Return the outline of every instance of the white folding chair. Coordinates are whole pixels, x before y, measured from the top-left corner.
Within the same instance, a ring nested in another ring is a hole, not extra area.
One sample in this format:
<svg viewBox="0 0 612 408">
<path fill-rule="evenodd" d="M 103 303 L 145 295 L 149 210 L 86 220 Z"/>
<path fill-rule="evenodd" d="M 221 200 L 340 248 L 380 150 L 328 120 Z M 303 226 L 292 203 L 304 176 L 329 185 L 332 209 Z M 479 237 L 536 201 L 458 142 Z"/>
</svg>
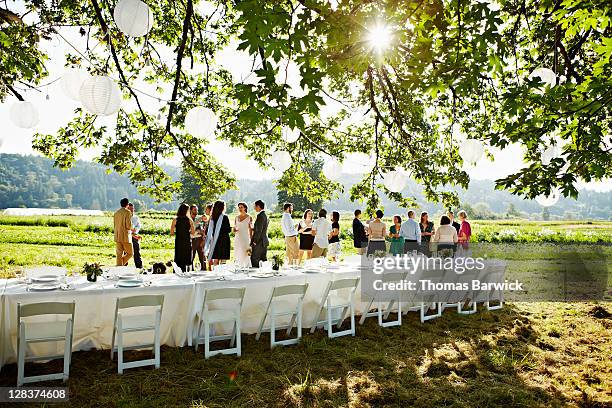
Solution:
<svg viewBox="0 0 612 408">
<path fill-rule="evenodd" d="M 256 337 L 256 341 L 260 339 L 261 334 L 264 329 L 265 320 L 269 315 L 270 325 L 270 344 L 272 349 L 277 345 L 284 345 L 297 344 L 302 336 L 302 312 L 303 300 L 309 284 L 302 285 L 290 285 L 275 287 L 272 292 L 266 307 L 264 315 L 260 323 Z M 297 337 L 290 339 L 279 341 L 275 341 L 276 330 L 286 329 L 287 337 L 290 333 L 297 318 Z M 285 326 L 276 326 L 276 318 L 284 316 L 290 317 L 290 322 Z M 297 302 L 290 302 L 284 299 L 288 296 L 293 296 L 297 297 Z"/>
<path fill-rule="evenodd" d="M 198 345 L 204 343 L 205 349 L 205 358 L 220 354 L 232 354 L 241 355 L 241 323 L 240 314 L 245 291 L 245 288 L 222 288 L 218 289 L 206 289 L 201 311 L 197 325 L 197 333 L 193 343 L 197 352 Z M 230 321 L 233 325 L 232 334 L 211 336 L 210 331 L 210 325 L 220 323 L 229 323 Z M 233 301 L 236 303 L 233 308 L 217 309 L 209 309 L 209 302 L 225 300 Z M 211 351 L 210 346 L 211 341 L 225 340 L 230 339 L 230 348 Z M 202 338 L 202 327 L 204 330 L 204 335 Z"/>
<path fill-rule="evenodd" d="M 55 275 L 59 277 L 67 275 L 67 269 L 62 267 L 43 265 L 45 266 L 41 266 L 30 268 L 25 269 L 24 273 L 26 278 L 38 277 L 45 275 Z"/>
<path fill-rule="evenodd" d="M 432 320 L 441 316 L 443 311 L 443 303 L 441 294 L 437 291 L 433 291 L 432 293 L 425 294 L 429 290 L 419 291 L 421 300 L 420 305 L 420 316 L 421 324 L 428 320 Z M 421 278 L 431 281 L 433 283 L 443 282 L 446 272 L 443 268 L 430 271 L 424 271 Z M 431 314 L 428 314 L 428 310 L 435 307 L 435 313 Z"/>
<path fill-rule="evenodd" d="M 372 296 L 360 319 L 360 325 L 363 325 L 367 317 L 377 317 L 379 326 L 384 327 L 401 326 L 402 322 L 402 310 L 401 306 L 402 300 L 402 290 L 397 290 L 392 299 L 388 302 L 386 308 L 382 305 L 387 302 L 380 301 L 381 294 L 378 298 L 376 296 Z M 403 281 L 409 272 L 405 272 L 392 272 L 381 275 L 381 279 L 383 283 L 398 283 Z M 396 320 L 390 321 L 385 321 L 393 310 L 393 308 L 396 303 L 398 316 Z M 377 311 L 373 312 L 370 312 L 372 306 L 375 301 L 377 301 Z"/>
<path fill-rule="evenodd" d="M 350 278 L 330 281 L 324 293 L 316 315 L 311 328 L 313 334 L 317 327 L 322 326 L 327 329 L 328 337 L 332 338 L 347 335 L 355 336 L 355 312 L 354 295 L 361 278 Z M 347 311 L 350 311 L 350 329 L 336 332 L 333 331 L 333 324 L 336 324 L 338 329 L 340 328 Z M 349 289 L 349 295 L 347 299 L 336 293 L 343 289 Z M 326 320 L 319 320 L 320 316 L 324 309 L 326 309 Z M 341 311 L 339 317 L 333 318 L 333 311 Z"/>
<path fill-rule="evenodd" d="M 65 382 L 68 378 L 71 359 L 75 303 L 44 302 L 24 305 L 18 303 L 18 337 L 17 341 L 18 351 L 18 372 L 17 385 L 21 386 L 26 383 L 61 379 Z M 25 361 L 31 361 L 50 360 L 64 358 L 64 367 L 62 373 L 58 373 L 25 377 Z M 26 350 L 29 343 L 59 342 L 64 341 L 64 353 L 59 355 L 49 355 L 34 357 L 26 357 Z M 23 319 L 42 315 L 71 315 L 65 321 L 45 322 L 30 322 Z"/>
<path fill-rule="evenodd" d="M 117 298 L 116 305 L 111 348 L 111 360 L 113 359 L 115 350 L 117 351 L 118 361 L 118 373 L 122 374 L 124 369 L 127 369 L 151 365 L 154 365 L 156 369 L 160 367 L 160 325 L 164 299 L 164 295 L 143 295 L 121 298 Z M 139 332 L 143 331 L 154 331 L 154 339 L 153 343 L 141 344 L 130 346 L 124 346 L 123 341 L 124 333 Z M 142 348 L 152 348 L 154 355 L 153 359 L 140 360 L 128 362 L 124 362 L 124 358 L 123 354 L 124 350 L 144 349 Z M 130 309 L 135 307 L 152 309 L 149 313 L 137 314 L 128 314 L 121 312 L 125 309 Z M 118 342 L 115 348 L 115 339 Z"/>
<path fill-rule="evenodd" d="M 505 272 L 505 266 L 501 264 L 497 263 L 490 262 L 485 269 L 488 273 L 484 274 L 486 278 L 486 283 L 500 283 L 504 282 Z M 486 296 L 485 307 L 489 310 L 498 310 L 503 308 L 504 300 L 504 294 L 502 289 L 497 289 L 493 288 L 493 289 L 486 291 Z M 492 306 L 491 303 L 493 301 L 498 302 L 497 304 Z"/>
</svg>

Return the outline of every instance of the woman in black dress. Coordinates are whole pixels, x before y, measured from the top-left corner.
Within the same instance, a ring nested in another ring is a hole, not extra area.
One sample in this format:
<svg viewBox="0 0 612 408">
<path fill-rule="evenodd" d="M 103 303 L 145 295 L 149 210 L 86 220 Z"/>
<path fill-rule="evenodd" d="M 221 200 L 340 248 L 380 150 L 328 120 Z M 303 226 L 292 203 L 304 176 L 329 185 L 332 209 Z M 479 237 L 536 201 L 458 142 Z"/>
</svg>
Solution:
<svg viewBox="0 0 612 408">
<path fill-rule="evenodd" d="M 231 228 L 229 219 L 225 213 L 224 215 L 225 205 L 224 201 L 216 201 L 213 206 L 211 216 L 209 222 L 205 251 L 208 255 L 208 258 L 211 265 L 216 265 L 224 263 L 230 259 L 230 236 Z"/>
<path fill-rule="evenodd" d="M 175 236 L 175 252 L 174 261 L 181 269 L 185 273 L 187 266 L 192 264 L 192 258 L 191 236 L 195 234 L 195 226 L 188 214 L 189 210 L 189 205 L 182 203 L 177 212 L 176 218 L 173 219 L 170 230 L 170 234 Z"/>
<path fill-rule="evenodd" d="M 421 252 L 427 256 L 431 256 L 430 242 L 432 237 L 435 233 L 435 229 L 433 221 L 429 221 L 428 214 L 425 210 L 421 214 L 419 226 L 420 226 L 422 243 L 421 244 Z"/>
<path fill-rule="evenodd" d="M 307 209 L 304 213 L 303 219 L 300 222 L 298 226 L 298 231 L 300 236 L 299 251 L 299 262 L 301 263 L 302 258 L 305 252 L 307 259 L 311 258 L 312 251 L 314 240 L 314 235 L 312 235 L 313 213 L 312 209 Z"/>
</svg>

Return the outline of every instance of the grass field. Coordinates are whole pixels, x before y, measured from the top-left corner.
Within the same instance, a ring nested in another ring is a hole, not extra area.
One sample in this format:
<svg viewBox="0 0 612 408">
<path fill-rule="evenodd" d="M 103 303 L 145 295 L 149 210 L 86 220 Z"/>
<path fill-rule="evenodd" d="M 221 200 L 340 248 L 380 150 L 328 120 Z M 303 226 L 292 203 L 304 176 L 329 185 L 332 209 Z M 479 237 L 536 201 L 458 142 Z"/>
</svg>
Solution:
<svg viewBox="0 0 612 408">
<path fill-rule="evenodd" d="M 69 384 L 71 395 L 70 407 L 95 406 L 155 407 L 170 406 L 221 407 L 230 406 L 325 407 L 438 406 L 471 407 L 507 406 L 512 407 L 551 406 L 612 407 L 612 308 L 609 303 L 516 302 L 508 304 L 501 310 L 461 316 L 448 309 L 441 318 L 421 324 L 416 313 L 409 313 L 401 327 L 381 329 L 373 318 L 357 328 L 356 338 L 329 339 L 321 332 L 306 334 L 300 345 L 270 349 L 267 335 L 257 343 L 252 335 L 243 336 L 243 357 L 219 356 L 205 361 L 201 348 L 197 354 L 190 348 L 162 348 L 162 366 L 158 371 L 147 368 L 129 370 L 120 377 L 105 351 L 74 352 Z M 560 247 L 570 256 L 607 262 L 612 254 L 612 223 L 496 221 L 472 221 L 473 236 L 483 244 L 473 249 L 492 257 L 507 259 L 509 272 L 528 280 L 541 279 L 565 266 L 568 257 L 558 256 Z M 78 272 L 84 262 L 115 263 L 110 217 L 0 217 L 0 276 L 11 276 L 14 269 L 39 264 L 62 265 Z M 173 258 L 173 240 L 167 233 L 170 215 L 142 214 L 144 227 L 143 256 L 146 264 Z M 272 253 L 285 250 L 277 217 L 271 223 Z M 7 365 L 0 374 L 0 386 L 15 385 L 16 365 Z M 353 250 L 349 233 L 351 219 L 341 221 L 344 254 Z M 34 365 L 29 367 L 31 374 L 59 368 L 59 360 L 46 366 Z"/>
</svg>

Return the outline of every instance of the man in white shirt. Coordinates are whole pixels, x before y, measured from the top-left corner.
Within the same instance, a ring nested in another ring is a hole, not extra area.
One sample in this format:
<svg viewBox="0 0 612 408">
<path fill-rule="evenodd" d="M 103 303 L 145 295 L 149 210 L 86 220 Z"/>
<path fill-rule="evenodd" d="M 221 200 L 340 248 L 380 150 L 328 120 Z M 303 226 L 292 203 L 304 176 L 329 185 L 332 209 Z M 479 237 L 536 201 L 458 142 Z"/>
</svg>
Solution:
<svg viewBox="0 0 612 408">
<path fill-rule="evenodd" d="M 325 209 L 321 209 L 318 214 L 318 217 L 313 223 L 312 229 L 315 236 L 314 241 L 312 252 L 312 258 L 325 257 L 327 256 L 327 251 L 329 244 L 329 235 L 332 229 L 331 223 L 326 219 L 327 212 Z"/>
<path fill-rule="evenodd" d="M 135 266 L 139 269 L 143 267 L 142 260 L 140 252 L 140 244 L 141 236 L 138 234 L 141 228 L 141 224 L 139 218 L 135 212 L 135 208 L 133 203 L 129 203 L 127 208 L 131 211 L 132 215 L 131 221 L 132 225 L 131 233 L 132 235 L 133 257 Z"/>
<path fill-rule="evenodd" d="M 409 218 L 401 224 L 400 231 L 400 236 L 404 238 L 404 254 L 417 250 L 421 243 L 421 233 L 419 224 L 414 220 L 415 213 L 413 210 L 409 210 L 407 214 Z"/>
<path fill-rule="evenodd" d="M 286 248 L 286 254 L 289 264 L 291 264 L 298 260 L 299 256 L 299 247 L 297 239 L 297 231 L 296 227 L 293 222 L 291 215 L 293 211 L 293 207 L 292 203 L 285 203 L 283 207 L 283 212 L 281 222 L 282 230 L 285 238 Z"/>
</svg>

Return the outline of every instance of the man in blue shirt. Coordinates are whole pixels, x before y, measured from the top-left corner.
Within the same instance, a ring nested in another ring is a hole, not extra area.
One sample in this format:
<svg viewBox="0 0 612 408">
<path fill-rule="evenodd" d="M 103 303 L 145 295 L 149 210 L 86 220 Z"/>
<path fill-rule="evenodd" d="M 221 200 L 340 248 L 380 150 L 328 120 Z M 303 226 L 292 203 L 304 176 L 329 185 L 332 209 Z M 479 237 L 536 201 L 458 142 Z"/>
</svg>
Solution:
<svg viewBox="0 0 612 408">
<path fill-rule="evenodd" d="M 421 243 L 421 233 L 419 225 L 414 219 L 415 213 L 413 210 L 409 210 L 407 214 L 409 218 L 401 224 L 400 231 L 400 236 L 404 238 L 404 254 L 417 250 Z"/>
</svg>

